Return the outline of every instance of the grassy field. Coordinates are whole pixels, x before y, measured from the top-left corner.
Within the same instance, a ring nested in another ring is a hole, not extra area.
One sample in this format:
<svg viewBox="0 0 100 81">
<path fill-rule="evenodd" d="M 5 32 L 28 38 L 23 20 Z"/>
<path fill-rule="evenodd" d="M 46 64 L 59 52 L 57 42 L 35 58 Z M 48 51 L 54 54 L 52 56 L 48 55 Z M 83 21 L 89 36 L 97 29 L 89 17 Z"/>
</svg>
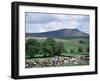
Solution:
<svg viewBox="0 0 100 81">
<path fill-rule="evenodd" d="M 64 43 L 63 41 L 64 45 L 64 46 L 67 51 L 67 53 L 63 53 L 63 55 L 69 56 L 68 55 L 72 56 L 75 55 L 73 56 L 80 55 L 89 55 L 89 54 L 86 50 L 89 46 L 89 40 L 87 39 L 69 39 L 71 40 L 66 40 Z M 79 52 L 78 49 L 79 47 L 83 49 L 83 52 Z M 81 40 L 84 42 L 82 43 L 78 42 Z M 71 53 L 70 50 L 74 50 L 75 51 Z"/>
<path fill-rule="evenodd" d="M 73 38 L 69 39 L 61 39 L 53 38 L 58 42 L 63 42 L 64 44 L 64 45 L 66 52 L 65 52 L 61 55 L 70 56 L 76 56 L 81 55 L 79 56 L 84 55 L 89 55 L 89 51 L 88 53 L 86 50 L 89 46 L 89 39 L 87 38 L 78 38 L 74 39 L 76 38 L 72 39 Z M 30 37 L 32 38 L 28 37 L 30 38 L 26 38 L 26 40 L 29 39 L 37 39 L 39 43 L 40 41 L 41 43 L 46 39 L 48 38 L 44 37 Z M 79 47 L 82 48 L 83 52 L 79 52 L 78 49 Z M 80 43 L 80 39 L 82 42 L 83 43 Z M 71 50 L 74 50 L 72 53 Z M 39 55 L 38 53 L 38 55 L 37 58 Z"/>
</svg>

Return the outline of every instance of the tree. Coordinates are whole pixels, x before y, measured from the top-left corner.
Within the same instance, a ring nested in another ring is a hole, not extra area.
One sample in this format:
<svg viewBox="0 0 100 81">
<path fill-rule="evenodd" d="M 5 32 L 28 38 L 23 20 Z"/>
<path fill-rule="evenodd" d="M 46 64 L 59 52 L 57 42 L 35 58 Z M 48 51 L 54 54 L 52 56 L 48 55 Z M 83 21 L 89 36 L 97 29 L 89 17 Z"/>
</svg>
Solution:
<svg viewBox="0 0 100 81">
<path fill-rule="evenodd" d="M 43 51 L 44 57 L 49 56 L 51 56 L 52 52 L 52 48 L 46 40 L 45 40 L 42 45 L 42 49 Z"/>
<path fill-rule="evenodd" d="M 27 57 L 31 58 L 35 57 L 35 54 L 38 54 L 39 50 L 40 43 L 35 39 L 30 39 L 26 40 L 26 41 L 25 45 L 26 43 L 25 47 L 26 45 L 25 49 L 26 53 L 26 57 L 29 56 Z"/>
<path fill-rule="evenodd" d="M 65 50 L 64 43 L 55 41 L 53 38 L 49 38 L 46 40 L 45 41 L 47 44 L 47 48 L 48 50 L 47 51 L 49 52 L 50 56 L 61 55 Z M 45 45 L 45 47 L 46 47 L 46 46 Z"/>
<path fill-rule="evenodd" d="M 66 49 L 63 51 L 66 53 L 68 53 L 68 50 Z"/>
<path fill-rule="evenodd" d="M 79 47 L 78 50 L 78 52 L 83 52 L 83 48 Z"/>
<path fill-rule="evenodd" d="M 83 40 L 79 40 L 79 43 L 82 44 L 85 42 Z"/>
<path fill-rule="evenodd" d="M 51 55 L 49 56 L 54 56 L 56 52 L 56 44 L 57 42 L 52 38 L 48 38 L 45 40 L 47 43 L 51 48 L 50 47 Z"/>
<path fill-rule="evenodd" d="M 74 53 L 74 50 L 72 49 L 71 48 L 70 53 Z"/>
<path fill-rule="evenodd" d="M 45 57 L 50 56 L 60 55 L 65 51 L 64 44 L 61 42 L 57 42 L 52 38 L 48 38 L 42 43 L 39 42 L 35 39 L 30 39 L 26 40 L 26 41 L 25 45 L 26 44 L 25 48 L 26 54 L 26 58 L 32 58 L 36 57 L 36 55 L 40 54 Z"/>
<path fill-rule="evenodd" d="M 57 45 L 56 50 L 56 54 L 54 55 L 60 55 L 65 51 L 64 44 L 61 42 L 60 41 Z"/>
</svg>

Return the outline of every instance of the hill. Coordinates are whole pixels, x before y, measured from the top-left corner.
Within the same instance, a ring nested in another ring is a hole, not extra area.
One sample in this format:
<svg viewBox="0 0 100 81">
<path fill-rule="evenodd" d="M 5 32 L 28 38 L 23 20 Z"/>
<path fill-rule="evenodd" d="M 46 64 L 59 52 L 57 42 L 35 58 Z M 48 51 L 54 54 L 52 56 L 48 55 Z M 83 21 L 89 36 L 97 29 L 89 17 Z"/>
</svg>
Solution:
<svg viewBox="0 0 100 81">
<path fill-rule="evenodd" d="M 90 36 L 88 34 L 78 30 L 79 29 L 59 29 L 61 30 L 51 31 L 39 33 L 26 33 L 26 37 L 50 37 L 57 38 L 61 38 L 74 37 L 84 37 L 88 38 Z"/>
</svg>

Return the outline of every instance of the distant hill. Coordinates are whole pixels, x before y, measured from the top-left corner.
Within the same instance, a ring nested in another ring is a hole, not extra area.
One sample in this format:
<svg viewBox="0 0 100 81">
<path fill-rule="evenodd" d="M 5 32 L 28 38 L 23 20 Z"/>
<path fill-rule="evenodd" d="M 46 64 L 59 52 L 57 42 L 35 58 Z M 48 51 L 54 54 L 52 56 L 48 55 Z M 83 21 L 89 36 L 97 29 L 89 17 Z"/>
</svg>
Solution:
<svg viewBox="0 0 100 81">
<path fill-rule="evenodd" d="M 51 31 L 39 33 L 26 33 L 26 37 L 50 37 L 57 38 L 61 38 L 74 37 L 89 37 L 89 35 L 88 34 L 78 30 L 79 29 L 59 29 L 61 30 Z"/>
</svg>

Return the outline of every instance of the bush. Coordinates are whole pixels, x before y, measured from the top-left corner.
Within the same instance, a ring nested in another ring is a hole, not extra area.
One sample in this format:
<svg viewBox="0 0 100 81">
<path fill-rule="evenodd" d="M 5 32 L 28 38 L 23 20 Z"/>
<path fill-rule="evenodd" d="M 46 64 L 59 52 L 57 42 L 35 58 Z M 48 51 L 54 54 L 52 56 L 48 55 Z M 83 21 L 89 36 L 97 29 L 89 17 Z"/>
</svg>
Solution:
<svg viewBox="0 0 100 81">
<path fill-rule="evenodd" d="M 72 49 L 71 48 L 70 53 L 74 53 L 74 50 Z"/>
<path fill-rule="evenodd" d="M 79 47 L 78 50 L 78 52 L 83 52 L 83 48 Z"/>
<path fill-rule="evenodd" d="M 87 47 L 86 50 L 86 52 L 89 52 L 89 47 Z"/>
<path fill-rule="evenodd" d="M 67 49 L 63 52 L 68 53 Z"/>
<path fill-rule="evenodd" d="M 82 44 L 85 42 L 83 40 L 79 40 L 79 43 Z"/>
</svg>

